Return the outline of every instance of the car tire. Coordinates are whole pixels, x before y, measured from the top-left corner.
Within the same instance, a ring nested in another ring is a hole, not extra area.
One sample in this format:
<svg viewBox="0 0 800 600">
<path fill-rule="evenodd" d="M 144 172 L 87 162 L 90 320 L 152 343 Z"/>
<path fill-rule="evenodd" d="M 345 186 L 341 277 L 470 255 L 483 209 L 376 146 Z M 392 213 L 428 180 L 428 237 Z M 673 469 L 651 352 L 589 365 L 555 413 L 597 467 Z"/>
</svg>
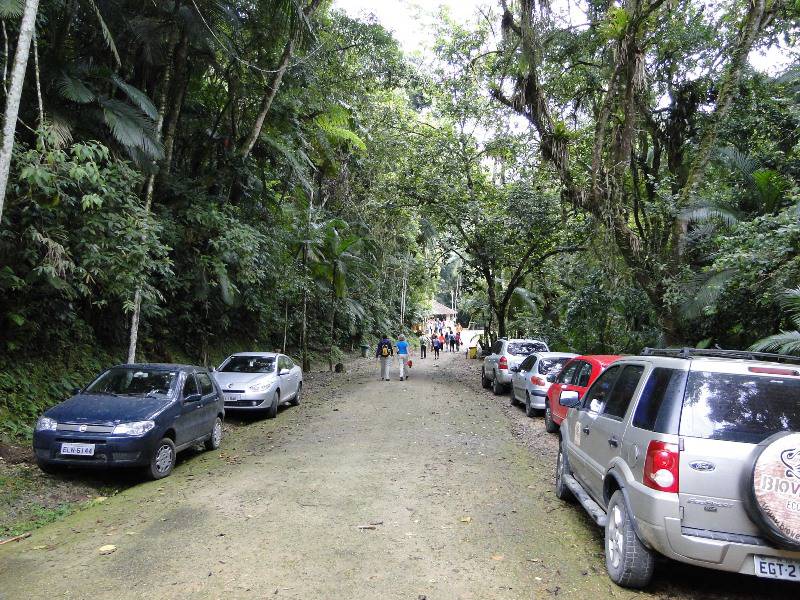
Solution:
<svg viewBox="0 0 800 600">
<path fill-rule="evenodd" d="M 491 388 L 491 381 L 486 377 L 485 373 L 485 369 L 482 368 L 481 375 L 481 382 L 482 388 L 487 389 Z"/>
<path fill-rule="evenodd" d="M 556 469 L 555 496 L 561 500 L 567 502 L 571 502 L 574 498 L 573 494 L 566 485 L 564 479 L 564 475 L 570 475 L 569 464 L 563 448 L 563 440 L 559 445 Z"/>
<path fill-rule="evenodd" d="M 519 403 L 518 398 L 517 400 L 515 389 L 512 382 L 510 393 L 510 405 L 513 406 L 517 406 Z"/>
<path fill-rule="evenodd" d="M 550 406 L 549 399 L 545 399 L 545 404 L 544 417 L 545 427 L 546 431 L 550 433 L 556 433 L 559 429 L 559 425 L 554 422 L 552 418 L 552 414 Z"/>
<path fill-rule="evenodd" d="M 268 409 L 267 407 L 266 414 L 266 418 L 270 419 L 274 419 L 277 415 L 280 396 L 279 390 L 276 390 L 274 394 L 272 403 Z"/>
<path fill-rule="evenodd" d="M 297 406 L 300 404 L 302 396 L 302 383 L 300 383 L 298 387 L 298 389 L 295 395 L 289 402 L 289 404 L 293 406 Z"/>
<path fill-rule="evenodd" d="M 498 381 L 497 373 L 495 373 L 492 382 L 491 388 L 494 395 L 498 396 L 502 394 L 504 390 L 504 386 Z"/>
<path fill-rule="evenodd" d="M 531 402 L 530 393 L 526 391 L 525 412 L 527 417 L 532 418 L 535 416 L 537 411 L 532 407 Z"/>
<path fill-rule="evenodd" d="M 174 443 L 170 438 L 163 438 L 156 445 L 151 456 L 150 463 L 147 468 L 147 474 L 151 479 L 156 480 L 161 479 L 170 475 L 175 465 L 176 459 L 176 451 Z"/>
<path fill-rule="evenodd" d="M 37 460 L 37 465 L 42 472 L 49 475 L 55 475 L 61 473 L 64 467 L 60 465 L 45 462 Z"/>
<path fill-rule="evenodd" d="M 208 439 L 204 442 L 204 446 L 207 451 L 212 451 L 217 449 L 220 447 L 223 433 L 222 419 L 217 416 L 212 426 L 212 430 Z"/>
<path fill-rule="evenodd" d="M 605 551 L 606 565 L 609 576 L 615 583 L 623 587 L 632 588 L 642 588 L 648 585 L 652 578 L 655 560 L 653 552 L 644 546 L 635 533 L 632 520 L 628 513 L 623 494 L 621 490 L 617 490 L 612 496 L 608 505 L 607 520 L 605 531 Z"/>
</svg>

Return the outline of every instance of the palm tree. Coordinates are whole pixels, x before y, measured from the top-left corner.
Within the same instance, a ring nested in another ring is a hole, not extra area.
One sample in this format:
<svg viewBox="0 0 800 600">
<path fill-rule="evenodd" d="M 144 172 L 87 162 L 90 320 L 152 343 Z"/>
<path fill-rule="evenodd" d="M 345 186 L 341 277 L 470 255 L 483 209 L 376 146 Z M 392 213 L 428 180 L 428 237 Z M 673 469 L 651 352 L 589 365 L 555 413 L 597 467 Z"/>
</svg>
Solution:
<svg viewBox="0 0 800 600">
<path fill-rule="evenodd" d="M 770 351 L 788 354 L 800 355 L 800 287 L 786 290 L 780 295 L 781 303 L 788 314 L 788 317 L 795 329 L 793 330 L 783 330 L 779 333 L 762 339 L 753 344 L 750 349 L 756 351 Z"/>
</svg>

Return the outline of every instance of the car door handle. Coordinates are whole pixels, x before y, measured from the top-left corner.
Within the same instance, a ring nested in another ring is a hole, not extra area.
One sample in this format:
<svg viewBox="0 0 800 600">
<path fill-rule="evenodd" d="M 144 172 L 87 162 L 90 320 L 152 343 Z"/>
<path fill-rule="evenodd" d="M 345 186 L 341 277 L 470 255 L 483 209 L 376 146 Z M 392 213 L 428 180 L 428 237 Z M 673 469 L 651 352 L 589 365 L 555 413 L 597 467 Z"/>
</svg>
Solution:
<svg viewBox="0 0 800 600">
<path fill-rule="evenodd" d="M 612 437 L 608 439 L 608 442 L 611 447 L 615 447 L 615 448 L 619 446 L 619 440 L 614 436 L 612 436 Z"/>
<path fill-rule="evenodd" d="M 587 435 L 591 434 L 590 433 L 590 429 L 588 426 L 584 426 L 582 429 L 583 433 Z"/>
</svg>

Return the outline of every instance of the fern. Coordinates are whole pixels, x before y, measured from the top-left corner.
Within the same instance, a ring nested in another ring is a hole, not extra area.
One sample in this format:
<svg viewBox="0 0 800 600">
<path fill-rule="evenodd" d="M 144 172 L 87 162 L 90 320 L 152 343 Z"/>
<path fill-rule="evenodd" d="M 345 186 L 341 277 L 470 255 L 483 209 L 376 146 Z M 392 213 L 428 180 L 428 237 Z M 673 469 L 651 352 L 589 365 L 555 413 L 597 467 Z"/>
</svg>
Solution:
<svg viewBox="0 0 800 600">
<path fill-rule="evenodd" d="M 327 112 L 315 118 L 315 123 L 324 133 L 332 143 L 343 143 L 362 152 L 366 152 L 367 148 L 364 140 L 355 133 L 350 127 L 350 112 L 342 106 L 338 105 L 333 107 Z"/>
<path fill-rule="evenodd" d="M 144 92 L 125 82 L 116 76 L 112 76 L 111 80 L 115 85 L 127 95 L 129 99 L 154 121 L 158 119 L 158 111 L 150 99 Z"/>
<path fill-rule="evenodd" d="M 18 18 L 22 16 L 24 9 L 24 4 L 23 0 L 0 0 L 0 18 L 4 19 L 13 18 Z"/>
<path fill-rule="evenodd" d="M 155 135 L 153 124 L 143 113 L 123 102 L 111 99 L 101 101 L 103 116 L 106 123 L 117 141 L 124 146 L 139 149 L 151 158 L 158 160 L 164 157 L 163 147 Z"/>
<path fill-rule="evenodd" d="M 95 92 L 88 87 L 86 83 L 66 73 L 63 72 L 57 83 L 57 88 L 60 94 L 67 100 L 81 104 L 89 103 L 95 100 L 96 96 Z"/>
<path fill-rule="evenodd" d="M 87 0 L 95 13 L 99 23 L 103 37 L 106 43 L 114 56 L 117 66 L 121 66 L 122 62 L 114 41 L 113 37 L 107 25 L 106 24 L 98 7 L 94 0 Z"/>
</svg>

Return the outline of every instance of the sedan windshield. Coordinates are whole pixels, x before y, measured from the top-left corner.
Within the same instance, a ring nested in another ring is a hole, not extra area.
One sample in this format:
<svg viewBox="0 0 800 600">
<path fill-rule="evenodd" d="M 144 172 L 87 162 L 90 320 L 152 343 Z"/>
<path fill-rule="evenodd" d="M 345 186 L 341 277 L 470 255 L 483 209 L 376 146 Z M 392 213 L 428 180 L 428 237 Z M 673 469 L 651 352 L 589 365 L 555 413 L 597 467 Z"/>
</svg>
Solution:
<svg viewBox="0 0 800 600">
<path fill-rule="evenodd" d="M 247 373 L 269 373 L 274 372 L 276 363 L 274 357 L 258 356 L 233 356 L 226 361 L 219 369 L 220 372 Z"/>
<path fill-rule="evenodd" d="M 158 394 L 168 396 L 177 377 L 177 372 L 160 369 L 116 367 L 105 372 L 86 389 L 85 393 L 138 396 L 144 396 Z"/>
<path fill-rule="evenodd" d="M 508 344 L 507 350 L 508 354 L 517 356 L 522 355 L 529 355 L 538 352 L 547 352 L 547 347 L 543 343 L 535 342 L 514 342 Z"/>
</svg>

